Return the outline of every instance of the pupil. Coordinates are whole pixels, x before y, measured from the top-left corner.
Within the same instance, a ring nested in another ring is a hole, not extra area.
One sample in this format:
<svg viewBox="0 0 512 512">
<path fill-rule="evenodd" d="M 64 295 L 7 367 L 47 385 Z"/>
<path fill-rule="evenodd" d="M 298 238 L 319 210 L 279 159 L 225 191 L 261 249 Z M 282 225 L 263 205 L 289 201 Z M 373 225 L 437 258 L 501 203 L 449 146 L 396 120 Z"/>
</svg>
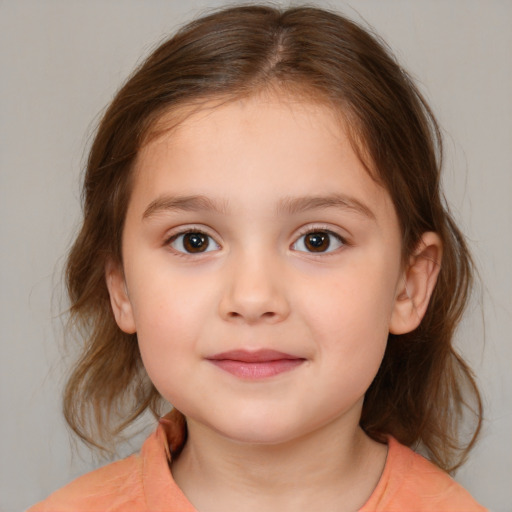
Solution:
<svg viewBox="0 0 512 512">
<path fill-rule="evenodd" d="M 318 232 L 314 233 L 310 233 L 306 238 L 305 243 L 308 249 L 313 252 L 320 252 L 324 251 L 329 247 L 330 243 L 329 236 L 325 233 Z"/>
<path fill-rule="evenodd" d="M 206 236 L 201 233 L 189 233 L 184 236 L 184 246 L 187 252 L 202 252 L 206 250 L 208 246 L 208 241 Z"/>
</svg>

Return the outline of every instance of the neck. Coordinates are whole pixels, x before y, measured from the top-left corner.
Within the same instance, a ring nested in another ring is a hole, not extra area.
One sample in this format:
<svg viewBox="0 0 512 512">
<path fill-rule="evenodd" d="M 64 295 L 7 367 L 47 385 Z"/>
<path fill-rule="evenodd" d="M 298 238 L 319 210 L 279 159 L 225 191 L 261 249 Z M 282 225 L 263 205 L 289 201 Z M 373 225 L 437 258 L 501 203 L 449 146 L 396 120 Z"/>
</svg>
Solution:
<svg viewBox="0 0 512 512">
<path fill-rule="evenodd" d="M 341 511 L 358 510 L 366 501 L 375 487 L 382 472 L 386 456 L 386 447 L 369 439 L 359 427 L 348 428 L 335 422 L 303 437 L 292 441 L 269 445 L 234 442 L 201 425 L 188 421 L 189 433 L 187 443 L 179 457 L 172 465 L 173 476 L 178 485 L 199 511 L 206 512 L 233 510 L 243 512 L 300 511 L 304 510 Z"/>
</svg>

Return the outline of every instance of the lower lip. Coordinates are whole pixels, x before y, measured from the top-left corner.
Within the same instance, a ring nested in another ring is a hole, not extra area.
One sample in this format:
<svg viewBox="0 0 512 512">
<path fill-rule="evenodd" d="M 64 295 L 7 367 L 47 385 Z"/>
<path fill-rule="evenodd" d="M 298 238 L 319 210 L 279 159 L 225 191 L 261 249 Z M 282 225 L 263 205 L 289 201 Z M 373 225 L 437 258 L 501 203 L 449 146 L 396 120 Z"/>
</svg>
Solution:
<svg viewBox="0 0 512 512">
<path fill-rule="evenodd" d="M 302 359 L 284 359 L 256 362 L 247 362 L 235 360 L 224 359 L 222 360 L 210 360 L 214 365 L 227 372 L 239 378 L 251 380 L 262 379 L 272 377 L 292 370 L 301 365 L 305 361 Z"/>
</svg>

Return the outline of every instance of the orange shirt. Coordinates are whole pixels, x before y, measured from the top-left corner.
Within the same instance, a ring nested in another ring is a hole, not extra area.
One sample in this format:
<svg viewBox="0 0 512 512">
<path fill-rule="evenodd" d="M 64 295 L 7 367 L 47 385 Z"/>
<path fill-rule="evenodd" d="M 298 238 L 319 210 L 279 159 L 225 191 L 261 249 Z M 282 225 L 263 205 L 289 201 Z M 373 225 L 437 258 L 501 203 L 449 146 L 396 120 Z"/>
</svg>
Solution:
<svg viewBox="0 0 512 512">
<path fill-rule="evenodd" d="M 169 446 L 177 446 L 183 440 L 183 432 L 180 425 L 168 417 L 162 419 L 156 431 L 145 441 L 140 453 L 91 472 L 75 480 L 28 510 L 29 512 L 197 512 L 173 480 L 169 467 Z M 358 512 L 483 512 L 487 510 L 481 506 L 458 484 L 448 475 L 421 456 L 390 437 L 388 454 L 382 477 L 368 501 Z"/>
</svg>

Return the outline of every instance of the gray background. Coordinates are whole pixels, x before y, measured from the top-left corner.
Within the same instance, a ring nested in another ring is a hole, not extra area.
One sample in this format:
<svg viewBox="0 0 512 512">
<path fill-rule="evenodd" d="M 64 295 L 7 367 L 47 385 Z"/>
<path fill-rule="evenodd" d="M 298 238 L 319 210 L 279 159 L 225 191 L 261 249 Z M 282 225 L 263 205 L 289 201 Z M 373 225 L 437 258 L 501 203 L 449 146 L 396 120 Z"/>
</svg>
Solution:
<svg viewBox="0 0 512 512">
<path fill-rule="evenodd" d="M 79 220 L 79 178 L 90 137 L 99 114 L 138 60 L 169 32 L 206 8 L 221 4 L 213 1 L 133 0 L 0 0 L 0 301 L 0 385 L 2 417 L 0 427 L 0 511 L 7 512 L 22 510 L 97 463 L 83 450 L 73 457 L 72 445 L 60 414 L 60 392 L 70 351 L 62 351 L 62 313 L 66 306 L 60 275 L 63 259 Z M 458 344 L 475 368 L 486 404 L 486 420 L 481 441 L 457 477 L 478 499 L 496 512 L 511 510 L 512 497 L 512 319 L 512 198 L 512 2 L 508 0 L 358 0 L 311 3 L 335 8 L 357 19 L 363 18 L 377 29 L 420 83 L 446 134 L 446 191 L 457 218 L 468 235 L 484 282 L 458 336 Z"/>
</svg>

